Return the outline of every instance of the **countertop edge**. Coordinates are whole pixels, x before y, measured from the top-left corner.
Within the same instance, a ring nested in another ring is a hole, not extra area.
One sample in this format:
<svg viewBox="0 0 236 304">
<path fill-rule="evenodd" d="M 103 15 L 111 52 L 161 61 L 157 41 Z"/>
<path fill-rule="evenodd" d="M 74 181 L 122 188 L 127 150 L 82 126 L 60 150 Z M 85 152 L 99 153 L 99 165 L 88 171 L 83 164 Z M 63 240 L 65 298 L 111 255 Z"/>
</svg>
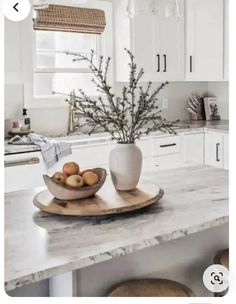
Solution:
<svg viewBox="0 0 236 304">
<path fill-rule="evenodd" d="M 222 129 L 212 126 L 205 126 L 207 127 L 202 126 L 196 127 L 198 126 L 193 126 L 189 128 L 181 128 L 177 130 L 177 135 L 185 134 L 189 134 L 198 132 L 219 133 L 226 135 L 228 135 L 230 130 L 226 129 Z M 7 152 L 4 152 L 4 156 L 7 156 L 20 154 L 24 154 L 36 152 L 41 152 L 41 149 L 35 145 L 29 148 L 29 146 L 19 145 L 10 145 L 5 142 L 5 150 L 8 150 Z M 71 146 L 73 147 L 86 145 L 99 144 L 111 143 L 113 142 L 109 134 L 107 134 L 107 137 L 102 136 L 104 137 L 88 138 L 78 139 L 75 143 L 71 140 Z M 171 135 L 166 133 L 158 132 L 154 132 L 148 135 L 147 134 L 147 138 L 154 137 L 156 138 Z M 14 149 L 18 149 L 20 151 L 8 151 L 10 150 L 12 146 Z M 56 139 L 60 141 L 60 138 Z M 145 138 L 141 138 L 142 141 Z M 24 146 L 25 150 L 22 150 Z M 68 139 L 70 138 L 68 135 Z"/>
<path fill-rule="evenodd" d="M 229 223 L 229 216 L 223 216 L 201 224 L 179 229 L 170 233 L 164 235 L 151 237 L 151 238 L 141 240 L 140 242 L 134 243 L 130 245 L 121 246 L 101 253 L 75 261 L 69 262 L 65 264 L 56 266 L 45 270 L 29 274 L 19 278 L 9 280 L 4 282 L 5 287 L 5 291 L 8 291 L 47 279 L 59 274 L 80 269 L 113 259 L 114 258 L 126 255 L 143 249 L 152 247 L 159 244 L 169 241 L 177 239 L 199 232 L 225 224 Z"/>
</svg>

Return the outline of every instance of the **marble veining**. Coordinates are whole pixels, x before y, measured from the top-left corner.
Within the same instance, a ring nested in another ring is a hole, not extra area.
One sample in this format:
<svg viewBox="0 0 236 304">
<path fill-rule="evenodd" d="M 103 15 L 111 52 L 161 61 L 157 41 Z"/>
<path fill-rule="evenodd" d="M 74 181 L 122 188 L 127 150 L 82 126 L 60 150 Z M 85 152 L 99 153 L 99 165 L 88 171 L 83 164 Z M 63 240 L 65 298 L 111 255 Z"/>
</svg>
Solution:
<svg viewBox="0 0 236 304">
<path fill-rule="evenodd" d="M 70 217 L 48 214 L 38 210 L 33 204 L 32 200 L 34 195 L 42 189 L 15 192 L 6 194 L 5 201 L 5 289 L 9 290 L 45 279 L 61 273 L 82 268 L 143 249 L 214 227 L 228 222 L 228 171 L 205 166 L 198 166 L 157 172 L 150 172 L 142 177 L 146 180 L 158 183 L 165 191 L 165 195 L 158 203 L 137 212 L 129 213 L 121 215 L 89 218 Z"/>
</svg>

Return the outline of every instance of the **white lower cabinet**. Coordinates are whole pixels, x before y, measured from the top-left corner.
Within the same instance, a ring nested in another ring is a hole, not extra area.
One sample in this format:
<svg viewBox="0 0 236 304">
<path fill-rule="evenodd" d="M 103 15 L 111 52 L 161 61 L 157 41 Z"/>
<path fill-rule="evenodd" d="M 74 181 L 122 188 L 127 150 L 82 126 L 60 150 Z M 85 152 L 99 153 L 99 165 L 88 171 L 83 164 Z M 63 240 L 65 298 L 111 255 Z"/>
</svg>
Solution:
<svg viewBox="0 0 236 304">
<path fill-rule="evenodd" d="M 98 167 L 103 167 L 108 168 L 109 156 L 111 150 L 115 147 L 115 143 L 111 142 L 104 143 L 98 144 L 86 144 L 82 145 L 72 146 L 72 154 L 62 159 L 50 169 L 50 172 L 61 171 L 62 169 L 63 164 L 67 162 L 73 161 L 77 162 L 80 166 L 81 170 Z"/>
<path fill-rule="evenodd" d="M 224 159 L 223 161 L 224 153 L 224 143 L 223 136 L 222 134 L 214 133 L 206 133 L 205 136 L 205 164 L 219 168 L 223 168 L 224 164 Z"/>
<path fill-rule="evenodd" d="M 151 141 L 148 137 L 147 139 L 142 139 L 137 141 L 137 146 L 141 149 L 142 153 L 143 160 L 142 161 L 142 172 L 146 172 L 150 170 L 151 164 L 150 159 L 151 161 Z"/>
<path fill-rule="evenodd" d="M 137 141 L 137 145 L 142 150 L 143 160 L 142 172 L 146 172 L 152 170 L 159 170 L 204 164 L 220 168 L 229 169 L 229 140 L 228 135 L 220 133 L 209 132 L 189 133 L 181 133 L 180 135 L 150 136 Z M 72 146 L 72 154 L 62 159 L 58 162 L 50 169 L 46 169 L 41 152 L 35 152 L 12 155 L 5 156 L 5 192 L 15 191 L 44 186 L 44 182 L 42 176 L 44 174 L 51 174 L 57 171 L 61 171 L 62 167 L 65 162 L 74 161 L 79 163 L 82 170 L 97 167 L 103 167 L 109 170 L 109 156 L 110 152 L 115 146 L 116 142 L 102 142 L 104 143 L 76 145 Z"/>
<path fill-rule="evenodd" d="M 18 190 L 32 189 L 38 187 L 44 186 L 43 175 L 46 169 L 44 163 L 41 152 L 29 152 L 31 153 L 26 153 L 10 155 L 6 155 L 4 161 L 5 186 L 5 192 L 20 191 Z"/>
<path fill-rule="evenodd" d="M 156 156 L 152 158 L 152 169 L 162 170 L 167 169 L 176 168 L 181 167 L 182 163 L 181 153 L 175 153 L 173 154 L 164 155 L 160 156 Z"/>
<path fill-rule="evenodd" d="M 189 166 L 193 165 L 202 164 L 204 163 L 204 134 L 203 132 L 201 133 L 191 134 L 187 134 L 183 135 L 182 140 L 183 145 L 181 146 L 183 147 L 182 151 L 183 155 L 183 163 L 185 166 Z"/>
<path fill-rule="evenodd" d="M 229 135 L 224 135 L 224 169 L 229 170 Z"/>
</svg>

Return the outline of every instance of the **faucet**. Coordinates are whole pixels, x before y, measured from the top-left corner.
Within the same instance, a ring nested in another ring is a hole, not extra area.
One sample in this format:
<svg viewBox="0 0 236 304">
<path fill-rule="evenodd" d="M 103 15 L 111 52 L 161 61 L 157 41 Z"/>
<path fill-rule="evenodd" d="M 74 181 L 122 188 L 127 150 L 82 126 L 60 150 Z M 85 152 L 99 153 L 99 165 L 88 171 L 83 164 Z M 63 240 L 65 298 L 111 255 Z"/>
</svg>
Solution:
<svg viewBox="0 0 236 304">
<path fill-rule="evenodd" d="M 74 89 L 71 93 L 70 91 L 69 99 L 67 101 L 69 104 L 69 117 L 68 130 L 67 135 L 71 135 L 70 134 L 75 132 L 79 127 L 79 119 L 76 107 L 76 97 Z"/>
</svg>

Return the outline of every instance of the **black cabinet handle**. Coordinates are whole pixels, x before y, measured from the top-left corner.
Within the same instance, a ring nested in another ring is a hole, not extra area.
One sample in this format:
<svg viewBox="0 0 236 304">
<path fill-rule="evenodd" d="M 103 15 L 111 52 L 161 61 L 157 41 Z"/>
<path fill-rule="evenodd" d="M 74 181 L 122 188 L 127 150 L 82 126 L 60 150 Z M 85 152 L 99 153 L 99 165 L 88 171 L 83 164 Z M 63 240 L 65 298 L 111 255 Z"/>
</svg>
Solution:
<svg viewBox="0 0 236 304">
<path fill-rule="evenodd" d="M 158 64 L 157 72 L 160 72 L 160 54 L 157 54 L 157 58 Z"/>
<path fill-rule="evenodd" d="M 216 161 L 219 162 L 220 161 L 219 156 L 219 149 L 220 143 L 217 143 L 216 146 Z"/>
<path fill-rule="evenodd" d="M 167 55 L 163 55 L 164 61 L 164 67 L 163 72 L 166 72 L 167 70 Z"/>
<path fill-rule="evenodd" d="M 160 145 L 160 148 L 171 147 L 172 146 L 176 146 L 176 143 L 172 143 L 170 144 Z"/>
<path fill-rule="evenodd" d="M 191 55 L 190 57 L 190 73 L 192 73 L 192 62 L 193 64 L 192 59 L 193 59 Z"/>
</svg>

